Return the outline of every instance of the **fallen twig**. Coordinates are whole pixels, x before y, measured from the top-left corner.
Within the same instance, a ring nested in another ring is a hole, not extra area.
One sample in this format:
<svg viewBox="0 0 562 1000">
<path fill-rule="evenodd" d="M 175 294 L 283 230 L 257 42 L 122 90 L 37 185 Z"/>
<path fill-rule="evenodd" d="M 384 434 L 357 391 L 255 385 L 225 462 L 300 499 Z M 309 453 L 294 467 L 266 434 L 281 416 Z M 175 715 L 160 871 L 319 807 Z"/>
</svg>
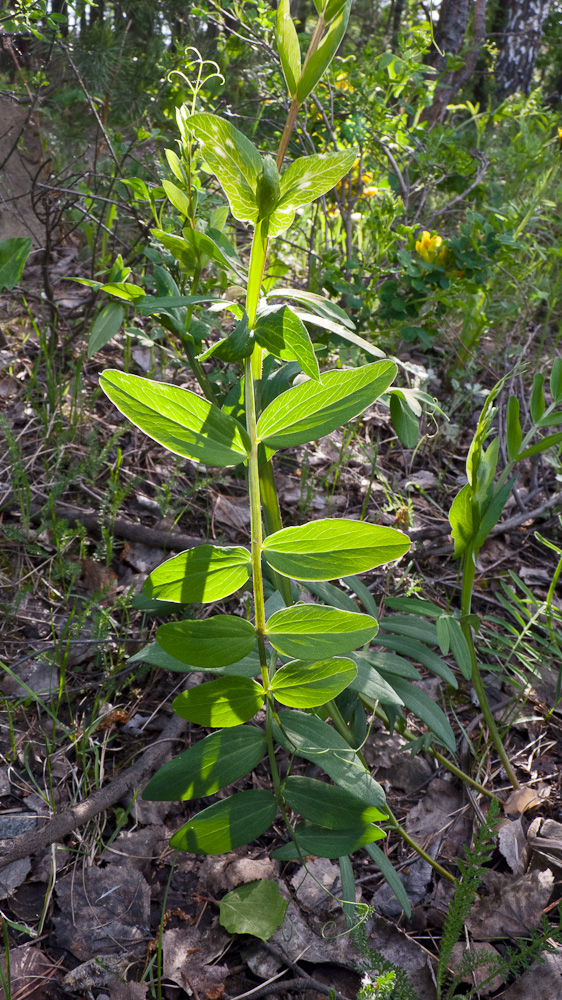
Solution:
<svg viewBox="0 0 562 1000">
<path fill-rule="evenodd" d="M 0 870 L 17 861 L 43 850 L 53 843 L 65 837 L 105 810 L 112 807 L 128 792 L 140 789 L 163 763 L 169 749 L 169 743 L 182 738 L 189 723 L 174 714 L 162 732 L 158 741 L 149 746 L 135 763 L 124 772 L 85 801 L 73 806 L 60 814 L 56 815 L 37 831 L 23 834 L 10 840 L 0 842 Z"/>
</svg>

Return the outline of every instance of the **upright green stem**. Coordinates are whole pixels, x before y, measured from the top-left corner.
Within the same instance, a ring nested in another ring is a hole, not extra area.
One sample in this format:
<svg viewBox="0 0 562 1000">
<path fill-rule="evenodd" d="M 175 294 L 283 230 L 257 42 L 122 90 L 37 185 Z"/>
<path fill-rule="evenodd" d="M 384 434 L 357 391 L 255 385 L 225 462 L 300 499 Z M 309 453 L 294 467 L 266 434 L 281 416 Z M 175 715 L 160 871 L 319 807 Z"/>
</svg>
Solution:
<svg viewBox="0 0 562 1000">
<path fill-rule="evenodd" d="M 256 415 L 253 372 L 251 358 L 247 358 L 245 364 L 245 400 L 247 431 L 250 439 L 251 447 L 248 463 L 248 478 L 251 520 L 251 554 L 256 626 L 262 678 L 265 690 L 269 691 L 269 679 L 265 646 L 265 632 L 266 628 L 263 583 L 261 567 L 261 557 L 263 540 L 259 483 L 258 454 L 258 446 L 256 428 Z"/>
<path fill-rule="evenodd" d="M 463 555 L 463 573 L 461 603 L 461 628 L 469 646 L 472 668 L 471 680 L 477 696 L 480 707 L 492 739 L 510 782 L 514 788 L 519 788 L 519 782 L 514 772 L 506 752 L 488 701 L 486 692 L 478 664 L 471 625 L 467 618 L 471 612 L 471 603 L 475 571 L 475 564 L 476 552 L 470 544 Z"/>
</svg>

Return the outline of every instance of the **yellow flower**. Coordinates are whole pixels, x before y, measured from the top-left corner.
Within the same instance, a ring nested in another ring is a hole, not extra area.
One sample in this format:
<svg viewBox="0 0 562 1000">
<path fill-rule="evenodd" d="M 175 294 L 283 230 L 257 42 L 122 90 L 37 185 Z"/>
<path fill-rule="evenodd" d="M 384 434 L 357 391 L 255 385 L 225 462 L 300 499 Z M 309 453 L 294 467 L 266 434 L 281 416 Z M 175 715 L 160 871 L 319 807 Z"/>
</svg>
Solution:
<svg viewBox="0 0 562 1000">
<path fill-rule="evenodd" d="M 559 148 L 561 148 L 562 150 L 562 127 L 558 125 L 558 140 Z"/>
<path fill-rule="evenodd" d="M 423 231 L 421 238 L 415 243 L 415 249 L 421 258 L 428 263 L 434 262 L 443 243 L 442 238 L 436 234 L 432 236 L 429 231 Z"/>
<path fill-rule="evenodd" d="M 335 88 L 343 92 L 346 91 L 353 92 L 355 88 L 350 84 L 347 72 L 342 73 L 338 74 L 335 80 Z"/>
</svg>

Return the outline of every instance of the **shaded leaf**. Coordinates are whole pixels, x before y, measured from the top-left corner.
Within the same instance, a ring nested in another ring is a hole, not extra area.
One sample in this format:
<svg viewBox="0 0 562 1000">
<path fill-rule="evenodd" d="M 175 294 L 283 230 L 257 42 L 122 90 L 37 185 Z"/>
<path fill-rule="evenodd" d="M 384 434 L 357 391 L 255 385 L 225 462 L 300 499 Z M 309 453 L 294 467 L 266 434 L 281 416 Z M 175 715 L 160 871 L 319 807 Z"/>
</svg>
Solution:
<svg viewBox="0 0 562 1000">
<path fill-rule="evenodd" d="M 265 790 L 247 790 L 218 801 L 195 815 L 187 824 L 174 834 L 170 841 L 170 846 L 196 854 L 208 854 L 212 855 L 226 853 L 251 842 L 267 830 L 274 820 L 277 810 L 277 803 L 272 793 Z"/>
<path fill-rule="evenodd" d="M 237 616 L 217 615 L 206 619 L 166 623 L 158 628 L 157 639 L 161 647 L 173 657 L 189 665 L 206 668 L 222 667 L 236 662 L 244 658 L 256 645 L 256 631 L 251 623 Z"/>
<path fill-rule="evenodd" d="M 206 737 L 164 765 L 153 777 L 143 791 L 142 798 L 149 801 L 163 801 L 188 800 L 212 794 L 252 772 L 266 753 L 265 735 L 257 728 L 242 725 L 234 728 L 221 730 Z"/>
<path fill-rule="evenodd" d="M 219 903 L 220 924 L 231 933 L 252 935 L 266 942 L 283 922 L 288 903 L 281 895 L 277 883 L 266 879 L 262 879 L 243 884 L 225 895 Z"/>
</svg>

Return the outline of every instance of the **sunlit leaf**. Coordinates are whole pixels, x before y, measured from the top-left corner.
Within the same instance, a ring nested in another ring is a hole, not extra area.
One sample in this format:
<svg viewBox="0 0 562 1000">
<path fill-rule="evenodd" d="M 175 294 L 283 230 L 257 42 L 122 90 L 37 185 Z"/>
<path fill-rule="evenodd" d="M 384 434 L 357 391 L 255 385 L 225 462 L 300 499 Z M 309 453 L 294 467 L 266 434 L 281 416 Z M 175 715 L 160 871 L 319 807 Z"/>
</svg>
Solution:
<svg viewBox="0 0 562 1000">
<path fill-rule="evenodd" d="M 321 382 L 312 380 L 293 387 L 274 399 L 260 416 L 257 428 L 258 438 L 273 448 L 293 446 L 314 440 L 329 433 L 359 414 L 388 388 L 396 375 L 396 365 L 389 361 L 380 361 L 360 368 L 343 371 L 334 370 L 323 373 Z"/>
<path fill-rule="evenodd" d="M 332 658 L 318 661 L 294 660 L 281 667 L 272 678 L 271 689 L 277 701 L 286 706 L 296 708 L 310 708 L 319 706 L 336 697 L 353 681 L 357 671 L 356 665 L 352 660 L 344 658 Z"/>
<path fill-rule="evenodd" d="M 283 796 L 287 804 L 304 818 L 320 826 L 336 830 L 363 827 L 373 822 L 386 820 L 388 816 L 376 807 L 367 805 L 346 790 L 321 781 L 303 776 L 290 776 L 283 782 L 282 789 Z"/>
<path fill-rule="evenodd" d="M 283 575 L 299 580 L 329 580 L 367 571 L 382 564 L 398 559 L 409 549 L 410 541 L 406 535 L 395 529 L 352 520 L 321 519 L 304 525 L 285 528 L 267 537 L 263 545 L 263 554 L 268 564 Z"/>
<path fill-rule="evenodd" d="M 251 572 L 251 556 L 247 549 L 240 547 L 222 547 L 204 544 L 185 551 L 164 562 L 151 573 L 144 584 L 143 592 L 147 597 L 183 603 L 209 603 L 230 595 L 240 588 L 247 580 Z"/>
<path fill-rule="evenodd" d="M 272 645 L 281 652 L 287 655 L 309 660 L 342 654 L 362 646 L 372 638 L 378 630 L 378 623 L 370 616 L 312 604 L 298 604 L 298 605 L 278 611 L 267 622 L 267 636 Z"/>
<path fill-rule="evenodd" d="M 280 726 L 274 721 L 273 728 L 274 737 L 284 749 L 316 764 L 341 788 L 345 789 L 364 803 L 385 809 L 385 796 L 382 788 L 371 776 L 355 752 L 343 738 L 333 728 L 314 716 L 295 711 L 283 710 L 278 715 Z"/>
<path fill-rule="evenodd" d="M 214 404 L 186 389 L 113 370 L 105 370 L 100 379 L 102 389 L 117 407 L 138 427 L 172 452 L 215 466 L 229 466 L 239 464 L 249 456 L 250 444 L 246 431 L 236 420 L 224 413 Z"/>
<path fill-rule="evenodd" d="M 250 934 L 266 942 L 283 922 L 288 902 L 281 894 L 277 883 L 267 879 L 261 879 L 240 885 L 222 898 L 219 904 L 219 917 L 221 925 L 231 934 Z"/>
<path fill-rule="evenodd" d="M 175 698 L 172 707 L 177 714 L 188 721 L 207 727 L 233 727 L 249 721 L 263 705 L 264 693 L 262 686 L 251 678 L 241 677 L 220 677 L 219 679 L 207 682 L 184 692 Z"/>
</svg>

